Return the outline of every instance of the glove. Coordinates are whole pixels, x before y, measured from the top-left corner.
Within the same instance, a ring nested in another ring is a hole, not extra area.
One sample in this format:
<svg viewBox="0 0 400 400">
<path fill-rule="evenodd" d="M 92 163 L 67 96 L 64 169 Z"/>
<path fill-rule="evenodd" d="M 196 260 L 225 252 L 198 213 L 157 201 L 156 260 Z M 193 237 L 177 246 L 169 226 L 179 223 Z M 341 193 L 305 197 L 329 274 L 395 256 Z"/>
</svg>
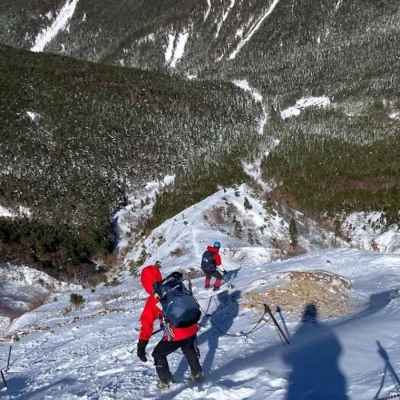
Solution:
<svg viewBox="0 0 400 400">
<path fill-rule="evenodd" d="M 137 354 L 140 360 L 144 362 L 148 361 L 147 360 L 146 354 L 145 350 L 148 343 L 148 341 L 144 340 L 139 340 L 137 347 Z"/>
</svg>

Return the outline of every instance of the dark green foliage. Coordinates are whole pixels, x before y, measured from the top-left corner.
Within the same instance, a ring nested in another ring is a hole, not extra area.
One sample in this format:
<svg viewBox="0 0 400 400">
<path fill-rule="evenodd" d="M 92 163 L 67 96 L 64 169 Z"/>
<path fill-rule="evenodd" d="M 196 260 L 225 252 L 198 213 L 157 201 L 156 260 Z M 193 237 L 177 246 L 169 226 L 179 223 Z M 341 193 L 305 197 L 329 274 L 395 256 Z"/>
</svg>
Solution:
<svg viewBox="0 0 400 400">
<path fill-rule="evenodd" d="M 78 308 L 82 307 L 85 302 L 85 300 L 83 296 L 79 294 L 73 293 L 70 296 L 70 302 L 73 307 Z"/>
<path fill-rule="evenodd" d="M 264 169 L 269 176 L 274 176 L 277 182 L 281 183 L 277 191 L 293 205 L 317 214 L 327 211 L 331 214 L 342 211 L 348 212 L 355 211 L 384 210 L 390 222 L 399 220 L 400 188 L 400 148 L 398 144 L 398 134 L 400 126 L 382 115 L 378 118 L 367 111 L 364 115 L 351 118 L 333 111 L 306 114 L 282 125 L 278 132 L 282 140 L 279 145 L 264 162 Z"/>
<path fill-rule="evenodd" d="M 230 84 L 214 82 L 188 82 L 160 74 L 93 64 L 51 55 L 40 55 L 0 46 L 0 86 L 2 95 L 0 99 L 0 204 L 7 207 L 26 206 L 32 211 L 33 220 L 31 225 L 25 221 L 27 233 L 19 234 L 16 243 L 23 243 L 26 237 L 34 237 L 35 256 L 39 262 L 46 258 L 45 253 L 54 251 L 61 255 L 53 265 L 62 266 L 110 250 L 110 222 L 113 213 L 126 202 L 127 191 L 157 177 L 173 172 L 177 166 L 188 168 L 199 160 L 205 162 L 245 141 L 254 149 L 257 143 L 255 124 L 256 108 L 250 97 Z M 45 226 L 46 235 L 31 226 L 38 226 L 38 221 Z M 27 111 L 37 113 L 38 117 L 32 122 Z M 67 231 L 64 243 L 60 237 Z M 228 168 L 220 174 L 231 173 Z"/>
<path fill-rule="evenodd" d="M 289 228 L 290 244 L 294 247 L 296 247 L 298 244 L 298 233 L 297 226 L 296 222 L 294 218 L 290 219 Z"/>
<path fill-rule="evenodd" d="M 148 224 L 148 229 L 153 229 L 167 219 L 172 217 L 191 205 L 195 204 L 218 190 L 219 186 L 228 186 L 247 181 L 248 177 L 242 169 L 241 160 L 249 154 L 249 148 L 237 146 L 228 153 L 223 154 L 219 156 L 215 154 L 216 160 L 207 164 L 196 164 L 189 171 L 179 170 L 174 184 L 167 190 L 158 195 L 156 203 L 153 210 L 153 215 Z"/>
<path fill-rule="evenodd" d="M 66 224 L 51 225 L 37 220 L 0 218 L 0 242 L 17 248 L 19 255 L 16 259 L 38 263 L 48 268 L 70 267 L 70 266 L 88 262 L 91 255 L 102 253 L 111 247 L 111 224 L 101 230 L 85 226 L 75 228 Z M 0 257 L 7 257 L 7 254 L 4 249 L 0 253 Z"/>
<path fill-rule="evenodd" d="M 247 197 L 245 197 L 244 202 L 244 207 L 247 211 L 248 210 L 252 209 L 252 206 Z"/>
</svg>

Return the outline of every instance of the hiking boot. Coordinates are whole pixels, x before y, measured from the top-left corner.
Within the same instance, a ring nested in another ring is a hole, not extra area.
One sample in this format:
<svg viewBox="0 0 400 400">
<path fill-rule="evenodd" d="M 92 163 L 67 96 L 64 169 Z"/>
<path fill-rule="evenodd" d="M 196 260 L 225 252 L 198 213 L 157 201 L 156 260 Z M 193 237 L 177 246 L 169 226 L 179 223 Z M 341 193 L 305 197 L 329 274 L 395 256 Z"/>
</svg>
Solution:
<svg viewBox="0 0 400 400">
<path fill-rule="evenodd" d="M 161 381 L 158 381 L 157 385 L 158 389 L 163 390 L 165 390 L 169 388 L 170 387 L 170 383 L 169 382 L 165 382 L 160 380 Z"/>
<path fill-rule="evenodd" d="M 191 376 L 192 381 L 196 383 L 200 383 L 204 381 L 204 374 L 203 376 L 202 372 L 197 372 L 199 373 L 193 374 Z"/>
</svg>

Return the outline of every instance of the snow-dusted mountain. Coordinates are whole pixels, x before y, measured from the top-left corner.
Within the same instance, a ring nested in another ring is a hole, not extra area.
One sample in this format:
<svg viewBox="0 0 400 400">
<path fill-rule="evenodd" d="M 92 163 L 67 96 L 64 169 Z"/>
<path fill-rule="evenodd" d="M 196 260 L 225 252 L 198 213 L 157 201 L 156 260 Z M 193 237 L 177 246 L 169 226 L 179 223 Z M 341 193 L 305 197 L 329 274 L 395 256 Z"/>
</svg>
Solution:
<svg viewBox="0 0 400 400">
<path fill-rule="evenodd" d="M 146 175 L 142 187 L 159 171 L 143 169 L 143 163 L 155 164 L 146 156 L 156 154 L 155 162 L 165 174 L 172 174 L 187 160 L 183 157 L 189 148 L 199 150 L 201 158 L 207 145 L 203 140 L 217 137 L 226 152 L 233 154 L 232 145 L 243 149 L 245 127 L 255 123 L 264 135 L 262 152 L 274 141 L 280 140 L 261 165 L 265 180 L 275 179 L 275 198 L 311 214 L 350 212 L 385 212 L 389 224 L 398 221 L 399 183 L 398 179 L 399 79 L 398 19 L 400 11 L 398 1 L 352 0 L 348 1 L 272 0 L 265 1 L 221 0 L 189 1 L 185 0 L 107 1 L 100 5 L 92 0 L 21 1 L 3 1 L 0 10 L 0 43 L 37 52 L 47 52 L 91 61 L 154 71 L 146 77 L 154 81 L 159 79 L 157 73 L 177 74 L 187 80 L 197 80 L 193 87 L 183 81 L 159 82 L 152 89 L 135 81 L 128 89 L 114 74 L 102 76 L 91 70 L 94 88 L 106 88 L 103 97 L 82 88 L 59 87 L 58 76 L 76 76 L 77 65 L 67 59 L 56 65 L 47 58 L 25 56 L 24 60 L 9 48 L 1 54 L 6 61 L 4 77 L 16 107 L 2 106 L 5 119 L 11 122 L 7 129 L 23 128 L 18 134 L 28 139 L 27 148 L 37 141 L 47 150 L 52 150 L 54 129 L 78 142 L 90 132 L 123 148 L 119 150 L 93 142 L 78 158 L 88 160 L 87 154 L 100 153 L 96 158 L 107 172 L 96 178 L 96 184 L 104 186 L 116 181 L 123 201 L 139 176 Z M 27 82 L 13 78 L 9 70 L 21 72 L 18 65 L 34 63 L 39 59 L 46 66 L 39 76 L 34 74 Z M 243 93 L 252 94 L 256 103 L 246 100 L 227 83 L 214 92 L 205 81 L 237 82 Z M 131 112 L 131 107 L 138 102 L 146 106 L 141 110 L 152 115 L 149 119 Z M 64 100 L 53 110 L 47 109 L 53 95 L 61 92 Z M 161 84 L 171 95 L 170 99 L 156 96 Z M 253 154 L 258 146 L 253 139 L 243 152 Z M 108 189 L 101 200 L 115 210 L 115 202 L 107 198 Z M 90 124 L 81 119 L 79 111 L 94 117 Z M 47 68 L 55 72 L 61 66 L 62 71 L 44 80 Z M 225 177 L 212 177 L 217 185 L 243 182 L 222 182 Z M 89 79 L 87 74 L 78 73 L 77 80 L 84 83 Z M 164 115 L 153 119 L 154 108 Z M 135 138 L 134 143 L 125 137 L 127 132 Z M 114 163 L 127 168 L 115 171 Z M 37 186 L 43 181 L 38 177 L 32 186 Z M 169 145 L 171 138 L 177 138 L 177 144 Z M 122 154 L 132 154 L 137 163 Z M 54 171 L 53 160 L 46 170 Z M 209 102 L 210 96 L 216 96 L 216 102 Z M 26 89 L 30 94 L 18 98 Z M 34 94 L 29 91 L 30 84 L 35 88 Z M 176 95 L 183 101 L 174 102 Z M 47 86 L 36 84 L 49 81 Z"/>
</svg>

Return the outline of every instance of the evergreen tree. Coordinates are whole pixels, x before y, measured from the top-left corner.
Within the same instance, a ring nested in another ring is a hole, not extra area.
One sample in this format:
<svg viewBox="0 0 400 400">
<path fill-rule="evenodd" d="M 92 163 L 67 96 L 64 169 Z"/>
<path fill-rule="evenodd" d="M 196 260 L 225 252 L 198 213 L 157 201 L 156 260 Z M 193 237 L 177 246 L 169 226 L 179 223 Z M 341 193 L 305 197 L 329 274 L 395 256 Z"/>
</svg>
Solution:
<svg viewBox="0 0 400 400">
<path fill-rule="evenodd" d="M 296 222 L 294 218 L 292 218 L 289 224 L 289 230 L 290 242 L 291 246 L 296 247 L 298 244 L 298 235 L 297 226 Z"/>
</svg>

